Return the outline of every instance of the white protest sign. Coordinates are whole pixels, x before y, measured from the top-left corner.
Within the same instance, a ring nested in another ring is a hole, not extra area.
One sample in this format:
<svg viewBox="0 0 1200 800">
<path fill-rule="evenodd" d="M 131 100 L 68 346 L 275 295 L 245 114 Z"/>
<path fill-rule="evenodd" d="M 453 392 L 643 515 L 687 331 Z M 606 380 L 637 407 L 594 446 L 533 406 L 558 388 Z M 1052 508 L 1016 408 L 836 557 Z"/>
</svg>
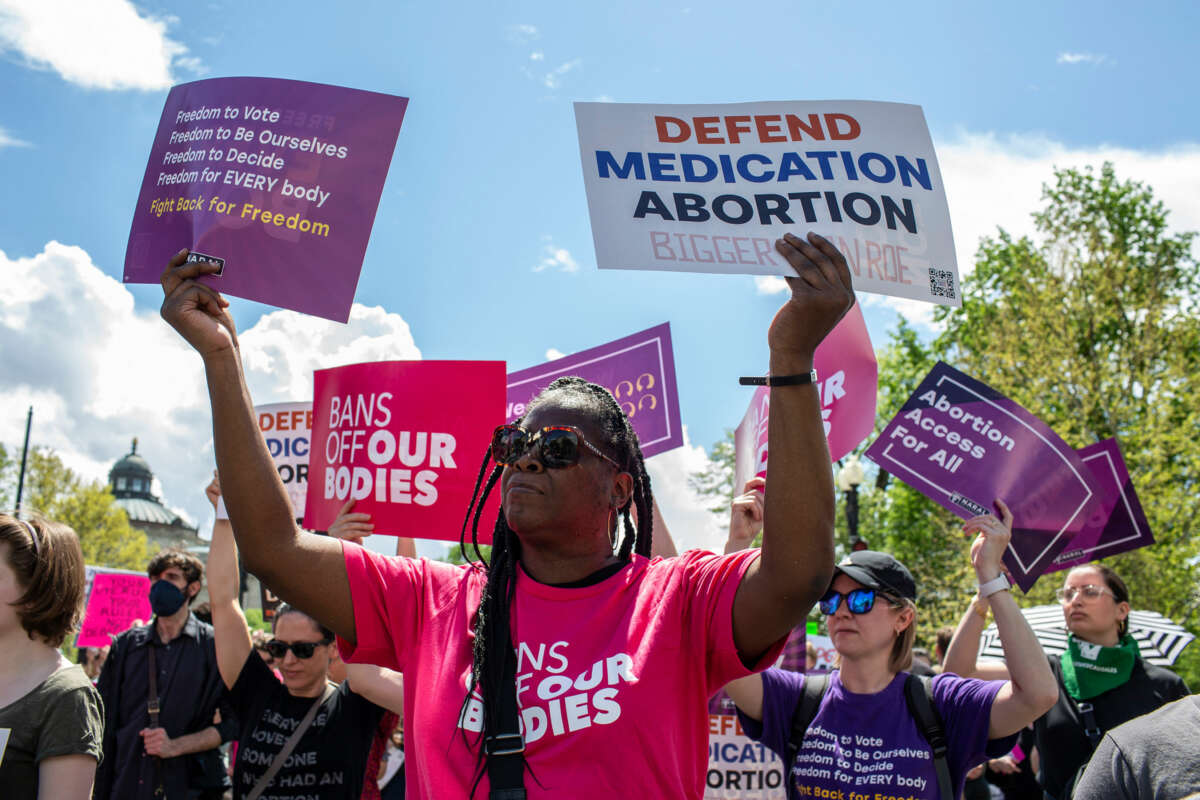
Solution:
<svg viewBox="0 0 1200 800">
<path fill-rule="evenodd" d="M 584 178 L 599 268 L 774 275 L 795 274 L 773 245 L 785 233 L 818 232 L 833 242 L 844 253 L 858 290 L 955 306 L 962 305 L 948 207 L 930 135 L 920 106 L 866 101 L 800 101 L 699 105 L 575 103 Z"/>
<path fill-rule="evenodd" d="M 762 744 L 749 739 L 735 714 L 709 714 L 709 756 L 704 795 L 705 800 L 782 800 L 785 795 L 782 761 Z"/>
<path fill-rule="evenodd" d="M 291 502 L 296 519 L 304 516 L 308 478 L 309 448 L 312 426 L 312 401 L 284 402 L 255 406 L 255 412 L 258 425 Z M 216 519 L 229 519 L 222 497 L 218 500 Z"/>
</svg>

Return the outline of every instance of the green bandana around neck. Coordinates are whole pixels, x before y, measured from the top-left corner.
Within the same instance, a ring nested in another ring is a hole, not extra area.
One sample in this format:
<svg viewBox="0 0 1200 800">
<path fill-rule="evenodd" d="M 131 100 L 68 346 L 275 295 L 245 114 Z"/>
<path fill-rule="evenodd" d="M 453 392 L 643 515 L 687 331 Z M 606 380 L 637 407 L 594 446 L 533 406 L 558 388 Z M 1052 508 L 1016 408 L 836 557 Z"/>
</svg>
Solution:
<svg viewBox="0 0 1200 800">
<path fill-rule="evenodd" d="M 1124 635 L 1117 646 L 1113 647 L 1092 644 L 1078 640 L 1073 634 L 1068 634 L 1068 646 L 1060 658 L 1064 685 L 1069 695 L 1077 701 L 1090 699 L 1119 686 L 1129 680 L 1134 665 L 1139 656 L 1139 647 L 1131 635 Z"/>
</svg>

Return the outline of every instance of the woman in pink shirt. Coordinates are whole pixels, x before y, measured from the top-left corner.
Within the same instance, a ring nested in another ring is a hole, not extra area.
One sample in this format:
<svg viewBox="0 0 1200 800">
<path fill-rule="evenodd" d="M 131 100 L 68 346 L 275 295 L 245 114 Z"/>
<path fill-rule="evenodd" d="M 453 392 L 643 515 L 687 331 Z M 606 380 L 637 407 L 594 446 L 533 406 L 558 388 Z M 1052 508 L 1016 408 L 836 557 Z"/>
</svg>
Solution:
<svg viewBox="0 0 1200 800">
<path fill-rule="evenodd" d="M 805 240 L 789 234 L 775 246 L 797 274 L 788 279 L 792 294 L 774 317 L 768 334 L 772 395 L 769 435 L 772 483 L 788 490 L 766 493 L 763 549 L 722 556 L 693 551 L 677 558 L 650 559 L 652 495 L 636 437 L 611 394 L 577 379 L 562 379 L 537 398 L 519 425 L 498 428 L 479 474 L 476 508 L 498 487 L 501 505 L 490 564 L 465 566 L 376 555 L 354 545 L 298 531 L 285 492 L 257 427 L 238 352 L 235 328 L 220 295 L 194 279 L 217 270 L 215 264 L 187 263 L 185 249 L 163 271 L 163 316 L 203 357 L 211 397 L 218 468 L 227 480 L 225 502 L 247 567 L 284 599 L 338 633 L 346 657 L 404 671 L 407 788 L 413 797 L 657 797 L 702 797 L 707 737 L 705 700 L 723 684 L 773 662 L 787 634 L 828 586 L 833 564 L 834 493 L 812 364 L 815 348 L 854 302 L 850 273 L 838 249 L 814 233 Z"/>
</svg>

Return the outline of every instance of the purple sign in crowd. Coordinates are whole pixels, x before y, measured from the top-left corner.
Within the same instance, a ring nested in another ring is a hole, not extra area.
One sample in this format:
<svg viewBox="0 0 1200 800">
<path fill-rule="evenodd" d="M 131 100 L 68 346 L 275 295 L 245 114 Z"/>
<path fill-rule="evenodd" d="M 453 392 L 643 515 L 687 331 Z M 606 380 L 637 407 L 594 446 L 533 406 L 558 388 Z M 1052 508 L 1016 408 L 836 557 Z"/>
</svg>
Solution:
<svg viewBox="0 0 1200 800">
<path fill-rule="evenodd" d="M 1075 451 L 1039 419 L 1003 394 L 939 361 L 865 454 L 867 458 L 963 519 L 993 512 L 993 502 L 998 498 L 1008 504 L 1014 516 L 1013 535 L 1005 560 L 1016 583 L 1027 592 L 1099 509 L 1098 490 L 1090 470 Z"/>
<path fill-rule="evenodd" d="M 507 379 L 506 422 L 512 422 L 524 413 L 530 400 L 555 379 L 562 376 L 575 375 L 608 388 L 627 415 L 638 436 L 643 454 L 646 458 L 683 445 L 673 354 L 669 323 L 664 324 L 537 366 L 510 373 Z"/>
<path fill-rule="evenodd" d="M 192 250 L 189 260 L 211 260 L 221 265 L 220 273 L 202 279 L 221 292 L 343 322 L 347 321 L 379 200 L 408 102 L 406 98 L 328 85 L 280 79 L 239 77 L 204 80 L 175 86 L 166 100 L 133 218 L 124 270 L 125 283 L 156 283 L 165 264 L 183 246 Z"/>
<path fill-rule="evenodd" d="M 1147 520 L 1129 475 L 1116 439 L 1108 439 L 1076 451 L 1090 471 L 1099 492 L 1099 507 L 1088 519 L 1084 528 L 1053 561 L 1047 572 L 1053 572 L 1088 563 L 1093 560 L 1153 544 L 1154 539 Z"/>
</svg>

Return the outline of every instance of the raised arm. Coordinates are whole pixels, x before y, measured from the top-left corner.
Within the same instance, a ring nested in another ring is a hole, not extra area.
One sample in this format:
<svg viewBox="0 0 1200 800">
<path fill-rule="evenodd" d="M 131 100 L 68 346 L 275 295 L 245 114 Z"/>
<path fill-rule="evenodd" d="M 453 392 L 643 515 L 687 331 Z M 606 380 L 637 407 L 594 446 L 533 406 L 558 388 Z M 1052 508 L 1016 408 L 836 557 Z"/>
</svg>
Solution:
<svg viewBox="0 0 1200 800">
<path fill-rule="evenodd" d="M 748 480 L 743 487 L 743 493 L 734 499 L 731 506 L 729 533 L 723 552 L 728 554 L 751 548 L 754 539 L 761 530 L 764 513 L 764 498 L 765 480 L 759 476 Z"/>
<path fill-rule="evenodd" d="M 1010 677 L 992 701 L 988 738 L 998 738 L 1016 733 L 1049 710 L 1058 699 L 1058 686 L 1039 641 L 1009 591 L 1005 589 L 994 593 L 988 598 L 996 623 Z M 977 534 L 971 550 L 971 559 L 981 586 L 1003 574 L 1002 558 L 1010 540 L 1013 517 L 1007 506 L 998 499 L 996 503 L 1000 518 L 990 515 L 978 516 L 966 521 L 964 531 Z"/>
<path fill-rule="evenodd" d="M 833 570 L 833 540 L 835 504 L 831 462 L 820 413 L 818 386 L 807 384 L 772 387 L 768 431 L 770 486 L 765 495 L 762 555 L 746 572 L 733 602 L 733 638 L 744 661 L 755 660 L 803 619 L 828 586 Z M 771 376 L 800 375 L 812 370 L 815 349 L 854 303 L 851 277 L 844 258 L 833 244 L 811 232 L 807 241 L 788 233 L 775 247 L 797 273 L 787 279 L 792 295 L 772 320 L 768 336 Z"/>
<path fill-rule="evenodd" d="M 946 650 L 943 665 L 943 671 L 965 677 L 986 680 L 1010 680 L 1011 677 L 1004 663 L 997 661 L 977 661 L 977 655 L 981 636 L 987 622 L 990 604 L 987 598 L 982 598 L 977 595 L 964 613 Z"/>
<path fill-rule="evenodd" d="M 251 635 L 239 601 L 240 578 L 237 561 L 237 549 L 229 520 L 217 519 L 214 525 L 206 569 L 218 668 L 225 686 L 232 689 L 244 667 L 246 660 L 253 652 Z M 215 476 L 206 493 L 215 506 L 221 490 L 218 480 Z"/>
<path fill-rule="evenodd" d="M 401 673 L 378 666 L 365 664 L 346 664 L 346 675 L 351 689 L 374 704 L 400 715 L 404 713 L 403 677 Z"/>
<path fill-rule="evenodd" d="M 745 677 L 734 680 L 726 684 L 723 689 L 733 701 L 739 710 L 751 718 L 759 721 L 763 720 L 763 690 L 761 673 L 755 673 Z"/>
<path fill-rule="evenodd" d="M 331 538 L 307 534 L 296 527 L 288 498 L 256 423 L 241 364 L 234 323 L 227 310 L 228 303 L 215 291 L 195 279 L 218 270 L 212 263 L 186 264 L 187 249 L 173 257 L 160 277 L 165 297 L 160 313 L 203 358 L 213 416 L 213 430 L 218 470 L 225 479 L 224 494 L 225 504 L 248 570 L 270 585 L 279 596 L 353 643 L 356 639 L 351 597 L 340 543 Z"/>
<path fill-rule="evenodd" d="M 652 514 L 653 520 L 651 550 L 651 557 L 660 556 L 664 558 L 674 557 L 678 555 L 678 550 L 659 506 L 656 498 L 652 498 Z"/>
</svg>

